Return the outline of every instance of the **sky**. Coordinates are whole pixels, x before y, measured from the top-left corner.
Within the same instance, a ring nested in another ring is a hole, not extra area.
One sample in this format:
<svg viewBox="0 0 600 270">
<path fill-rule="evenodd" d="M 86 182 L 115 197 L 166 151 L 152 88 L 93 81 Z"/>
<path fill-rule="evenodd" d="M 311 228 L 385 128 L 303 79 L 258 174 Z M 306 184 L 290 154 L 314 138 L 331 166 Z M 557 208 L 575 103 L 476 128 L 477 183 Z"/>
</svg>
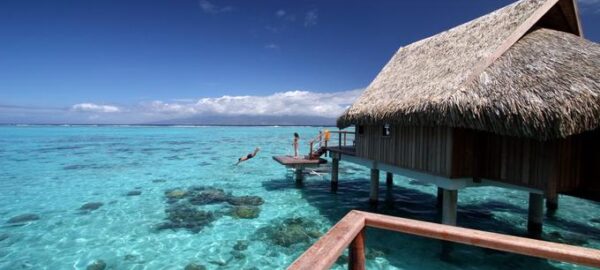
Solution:
<svg viewBox="0 0 600 270">
<path fill-rule="evenodd" d="M 273 0 L 85 0 L 1 0 L 0 5 L 0 123 L 99 123 L 104 124 L 149 123 L 198 115 L 298 115 L 336 117 L 349 105 L 374 78 L 398 48 L 476 18 L 513 2 L 509 0 L 453 0 L 406 1 L 388 0 L 367 1 L 349 0 L 295 1 Z M 600 43 L 600 0 L 578 0 L 585 38 Z"/>
</svg>

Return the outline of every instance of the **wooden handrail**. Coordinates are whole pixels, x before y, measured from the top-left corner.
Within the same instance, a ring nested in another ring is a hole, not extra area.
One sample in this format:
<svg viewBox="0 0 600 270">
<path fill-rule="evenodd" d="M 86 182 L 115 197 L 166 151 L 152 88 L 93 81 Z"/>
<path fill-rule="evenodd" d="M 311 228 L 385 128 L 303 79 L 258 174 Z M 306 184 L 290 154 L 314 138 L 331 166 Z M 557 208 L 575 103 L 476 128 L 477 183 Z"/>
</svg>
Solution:
<svg viewBox="0 0 600 270">
<path fill-rule="evenodd" d="M 595 267 L 600 267 L 600 250 L 519 237 L 434 223 L 395 217 L 352 210 L 292 264 L 288 269 L 329 269 L 348 246 L 367 226 L 431 238 L 519 254 L 542 258 Z M 364 252 L 364 240 L 362 236 L 358 244 L 363 243 L 361 247 L 357 247 L 353 244 L 349 253 Z M 355 265 L 349 264 L 349 269 L 364 269 L 364 260 L 361 265 Z M 361 260 L 350 260 L 354 262 Z"/>
<path fill-rule="evenodd" d="M 326 235 L 322 237 L 291 265 L 288 269 L 308 270 L 319 269 L 329 269 L 362 229 L 365 227 L 365 218 L 359 211 L 351 211 L 346 216 L 330 229 Z"/>
<path fill-rule="evenodd" d="M 354 131 L 340 130 L 336 131 L 328 131 L 333 134 L 335 133 L 338 134 L 338 147 L 345 146 L 347 145 L 347 134 L 354 135 Z"/>
</svg>

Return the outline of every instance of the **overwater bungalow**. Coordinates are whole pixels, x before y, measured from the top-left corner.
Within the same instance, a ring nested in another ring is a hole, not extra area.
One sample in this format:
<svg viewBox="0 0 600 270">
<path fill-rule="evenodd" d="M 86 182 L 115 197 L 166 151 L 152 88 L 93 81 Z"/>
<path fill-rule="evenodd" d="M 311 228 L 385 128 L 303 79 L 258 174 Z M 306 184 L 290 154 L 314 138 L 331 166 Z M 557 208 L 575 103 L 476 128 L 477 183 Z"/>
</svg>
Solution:
<svg viewBox="0 0 600 270">
<path fill-rule="evenodd" d="M 584 39 L 575 0 L 523 0 L 436 35 L 400 48 L 370 85 L 337 121 L 339 129 L 355 125 L 355 141 L 352 147 L 332 148 L 334 173 L 333 180 L 337 181 L 339 159 L 371 167 L 372 190 L 370 199 L 376 202 L 380 171 L 388 171 L 388 178 L 394 173 L 437 185 L 443 202 L 443 224 L 455 224 L 458 191 L 468 187 L 490 185 L 530 191 L 528 229 L 533 232 L 541 231 L 544 197 L 550 211 L 556 210 L 559 194 L 566 194 L 600 201 L 600 45 Z"/>
<path fill-rule="evenodd" d="M 341 160 L 367 166 L 371 171 L 370 201 L 377 204 L 380 172 L 386 172 L 387 188 L 392 188 L 394 174 L 437 185 L 443 225 L 455 225 L 459 190 L 471 187 L 496 186 L 529 192 L 528 231 L 534 235 L 541 234 L 545 199 L 549 214 L 558 208 L 558 193 L 600 201 L 600 45 L 584 39 L 576 2 L 572 0 L 521 0 L 484 16 L 433 36 L 400 48 L 364 92 L 337 120 L 340 130 L 354 125 L 354 141 L 346 146 L 342 144 L 328 148 L 332 161 L 332 190 L 344 181 L 338 175 Z M 600 266 L 600 252 L 596 250 L 583 250 L 570 246 L 558 246 L 552 243 L 459 228 L 356 211 L 352 211 L 292 265 L 291 269 L 326 268 L 346 245 L 350 245 L 349 269 L 364 269 L 364 228 L 369 226 L 529 255 Z"/>
</svg>

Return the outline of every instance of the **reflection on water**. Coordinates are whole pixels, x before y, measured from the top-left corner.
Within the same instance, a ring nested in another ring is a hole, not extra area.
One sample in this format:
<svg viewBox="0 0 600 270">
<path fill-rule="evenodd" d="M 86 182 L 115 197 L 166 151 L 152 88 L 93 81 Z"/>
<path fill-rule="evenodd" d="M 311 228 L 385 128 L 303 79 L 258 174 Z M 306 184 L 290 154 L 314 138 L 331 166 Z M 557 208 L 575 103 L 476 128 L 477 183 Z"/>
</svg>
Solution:
<svg viewBox="0 0 600 270">
<path fill-rule="evenodd" d="M 272 155 L 291 154 L 291 134 L 298 131 L 303 139 L 317 134 L 318 128 L 302 127 L 271 128 L 267 127 L 140 128 L 134 127 L 30 127 L 0 127 L 0 212 L 3 218 L 0 227 L 0 269 L 84 269 L 90 265 L 112 269 L 182 269 L 187 265 L 212 269 L 281 269 L 288 265 L 352 208 L 427 221 L 438 221 L 434 186 L 396 176 L 393 191 L 386 194 L 385 185 L 381 185 L 382 200 L 376 209 L 368 205 L 369 170 L 342 161 L 339 190 L 331 194 L 327 167 L 307 173 L 305 182 L 300 186 L 294 182 L 292 173 L 271 160 Z M 418 237 L 371 229 L 367 231 L 368 269 L 576 269 L 571 265 L 454 244 L 450 256 L 440 256 L 440 242 Z M 527 193 L 495 188 L 478 188 L 459 191 L 458 226 L 517 235 L 526 235 Z M 543 238 L 551 241 L 600 248 L 600 204 L 568 197 L 561 197 L 559 210 L 554 217 L 546 218 Z M 235 167 L 235 161 L 259 145 L 262 149 L 258 156 Z M 334 268 L 345 268 L 346 253 Z M 385 197 L 393 198 L 391 202 L 383 202 Z"/>
</svg>

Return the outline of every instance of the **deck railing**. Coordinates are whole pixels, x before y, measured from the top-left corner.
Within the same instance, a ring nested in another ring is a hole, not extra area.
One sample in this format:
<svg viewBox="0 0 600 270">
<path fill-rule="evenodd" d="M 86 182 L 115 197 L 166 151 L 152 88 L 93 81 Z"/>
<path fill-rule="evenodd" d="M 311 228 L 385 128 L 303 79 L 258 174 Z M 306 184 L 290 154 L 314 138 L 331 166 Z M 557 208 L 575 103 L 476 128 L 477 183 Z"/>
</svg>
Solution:
<svg viewBox="0 0 600 270">
<path fill-rule="evenodd" d="M 420 236 L 508 252 L 571 263 L 596 267 L 600 267 L 600 250 L 556 243 L 477 230 L 383 215 L 354 210 L 350 212 L 293 263 L 288 269 L 308 269 L 312 270 L 329 269 L 348 246 L 350 245 L 348 269 L 365 269 L 365 227 L 372 227 Z"/>
<path fill-rule="evenodd" d="M 340 130 L 336 131 L 330 131 L 331 134 L 337 134 L 338 140 L 338 145 L 336 145 L 340 147 L 349 146 L 353 146 L 355 133 L 353 130 Z"/>
<path fill-rule="evenodd" d="M 338 148 L 350 146 L 354 146 L 354 136 L 355 134 L 353 130 L 339 130 L 337 131 L 329 131 L 330 135 L 329 140 L 325 140 L 325 132 L 319 135 L 313 139 L 309 141 L 309 157 L 311 157 L 315 149 L 315 145 L 319 143 L 319 146 L 332 147 L 338 147 Z M 338 144 L 336 145 L 332 143 L 331 136 L 333 134 L 337 134 L 338 140 Z"/>
</svg>

